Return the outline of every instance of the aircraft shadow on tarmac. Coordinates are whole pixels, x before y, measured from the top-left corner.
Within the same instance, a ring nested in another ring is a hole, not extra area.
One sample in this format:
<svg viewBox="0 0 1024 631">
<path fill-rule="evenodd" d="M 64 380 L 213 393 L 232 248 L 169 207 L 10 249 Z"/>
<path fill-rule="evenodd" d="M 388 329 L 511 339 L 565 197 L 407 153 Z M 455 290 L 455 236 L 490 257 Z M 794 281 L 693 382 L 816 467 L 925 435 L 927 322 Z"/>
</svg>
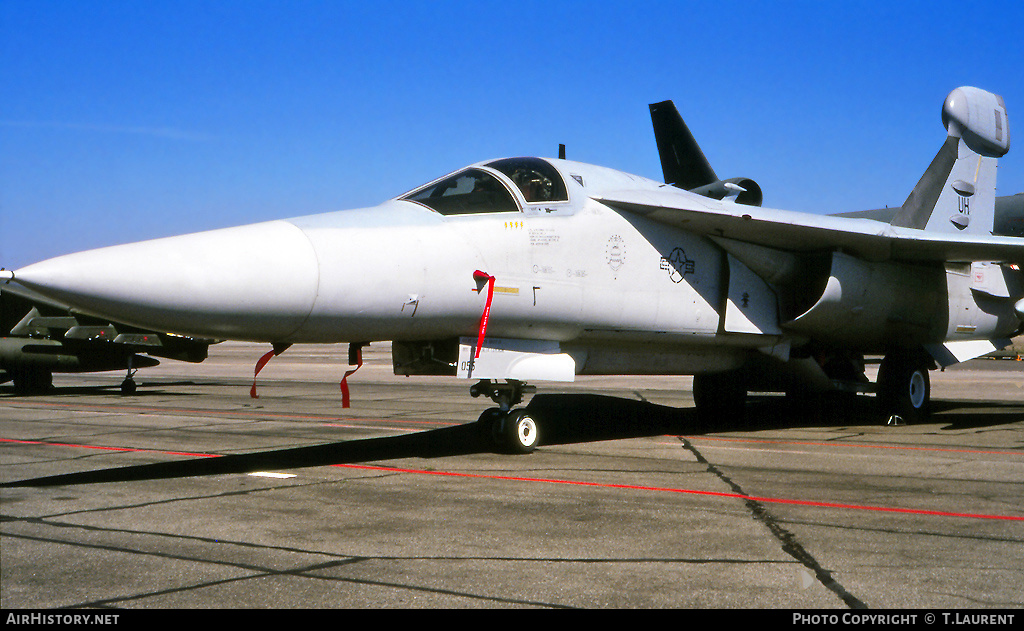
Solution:
<svg viewBox="0 0 1024 631">
<path fill-rule="evenodd" d="M 1024 413 L 1024 403 L 988 402 L 973 401 L 969 402 L 945 401 L 938 401 L 932 400 L 932 412 L 943 415 L 932 417 L 932 422 L 949 422 L 938 429 L 945 430 L 959 430 L 1001 426 L 1020 421 Z"/>
<path fill-rule="evenodd" d="M 106 384 L 94 385 L 54 386 L 46 390 L 23 392 L 17 392 L 10 383 L 0 385 L 0 399 L 13 398 L 28 398 L 44 396 L 53 397 L 76 396 L 108 396 L 112 394 L 122 394 L 127 399 L 156 396 L 165 397 L 193 397 L 195 393 L 185 390 L 174 389 L 202 386 L 219 386 L 219 382 L 207 382 L 191 380 L 169 382 L 162 381 L 157 384 L 148 384 L 129 394 L 122 393 L 120 382 L 113 382 Z M 242 384 L 238 387 L 247 387 Z"/>
<path fill-rule="evenodd" d="M 495 442 L 476 422 L 397 436 L 352 440 L 312 446 L 218 457 L 207 457 L 58 475 L 5 483 L 1 487 L 35 487 L 192 477 L 383 461 L 410 458 L 432 458 L 496 452 Z M 702 428 L 695 409 L 669 407 L 636 400 L 597 395 L 536 395 L 527 407 L 542 425 L 542 445 L 571 444 L 650 436 L 706 433 L 712 428 Z M 873 412 L 872 398 L 858 397 L 841 406 L 794 406 L 781 397 L 751 397 L 747 410 L 747 419 L 731 423 L 716 423 L 714 432 L 791 427 L 864 425 L 865 415 Z M 954 424 L 947 429 L 1005 424 L 1015 421 L 1015 415 L 998 412 L 999 403 L 974 403 L 935 402 L 936 407 L 963 410 L 949 417 Z M 980 406 L 983 410 L 971 411 Z"/>
</svg>

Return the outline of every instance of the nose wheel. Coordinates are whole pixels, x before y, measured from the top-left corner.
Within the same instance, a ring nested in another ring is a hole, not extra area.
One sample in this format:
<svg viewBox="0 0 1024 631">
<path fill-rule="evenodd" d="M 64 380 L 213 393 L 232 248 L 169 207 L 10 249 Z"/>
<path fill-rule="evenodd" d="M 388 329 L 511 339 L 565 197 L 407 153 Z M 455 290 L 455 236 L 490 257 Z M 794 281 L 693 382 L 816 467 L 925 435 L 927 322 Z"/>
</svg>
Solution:
<svg viewBox="0 0 1024 631">
<path fill-rule="evenodd" d="M 503 385 L 485 380 L 471 386 L 471 396 L 489 396 L 499 407 L 487 409 L 478 419 L 481 432 L 499 446 L 512 453 L 526 454 L 534 451 L 539 444 L 540 432 L 537 420 L 524 409 L 511 408 L 522 401 L 524 394 L 534 392 L 536 388 L 517 381 L 509 381 Z"/>
</svg>

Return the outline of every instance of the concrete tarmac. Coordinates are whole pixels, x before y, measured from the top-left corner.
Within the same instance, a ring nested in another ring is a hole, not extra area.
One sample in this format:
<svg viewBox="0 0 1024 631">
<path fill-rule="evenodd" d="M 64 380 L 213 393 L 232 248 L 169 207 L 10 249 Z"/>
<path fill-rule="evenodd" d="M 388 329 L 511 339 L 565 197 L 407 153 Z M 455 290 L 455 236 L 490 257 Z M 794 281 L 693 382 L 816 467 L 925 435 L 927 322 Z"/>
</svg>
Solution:
<svg viewBox="0 0 1024 631">
<path fill-rule="evenodd" d="M 491 402 L 469 397 L 469 382 L 448 378 L 393 376 L 387 346 L 374 344 L 365 353 L 367 363 L 349 379 L 353 406 L 343 410 L 338 382 L 348 367 L 345 346 L 293 347 L 267 364 L 258 380 L 259 399 L 249 398 L 254 363 L 269 347 L 229 343 L 212 346 L 210 359 L 199 365 L 171 362 L 138 372 L 135 396 L 120 396 L 121 374 L 55 375 L 55 389 L 42 396 L 15 396 L 9 383 L 0 390 L 0 608 L 510 608 L 901 608 L 946 610 L 1021 607 L 1024 597 L 1024 361 L 976 360 L 932 375 L 934 416 L 921 425 L 887 426 L 874 412 L 869 395 L 814 409 L 793 409 L 780 397 L 752 396 L 746 420 L 708 429 L 696 425 L 689 377 L 584 377 L 572 384 L 542 384 L 528 404 L 542 424 L 541 448 L 526 456 L 500 454 L 472 423 Z"/>
</svg>

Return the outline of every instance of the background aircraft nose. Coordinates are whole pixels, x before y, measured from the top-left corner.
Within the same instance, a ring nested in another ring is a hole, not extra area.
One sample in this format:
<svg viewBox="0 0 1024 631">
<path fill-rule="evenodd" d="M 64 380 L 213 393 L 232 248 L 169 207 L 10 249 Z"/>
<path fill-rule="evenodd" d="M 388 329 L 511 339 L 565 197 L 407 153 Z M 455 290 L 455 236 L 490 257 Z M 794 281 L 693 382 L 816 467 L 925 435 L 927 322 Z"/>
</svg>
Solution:
<svg viewBox="0 0 1024 631">
<path fill-rule="evenodd" d="M 315 300 L 319 279 L 318 260 L 304 232 L 284 220 L 96 249 L 46 260 L 15 271 L 15 281 L 81 310 L 145 328 L 202 337 L 263 341 L 283 341 L 305 321 Z"/>
</svg>

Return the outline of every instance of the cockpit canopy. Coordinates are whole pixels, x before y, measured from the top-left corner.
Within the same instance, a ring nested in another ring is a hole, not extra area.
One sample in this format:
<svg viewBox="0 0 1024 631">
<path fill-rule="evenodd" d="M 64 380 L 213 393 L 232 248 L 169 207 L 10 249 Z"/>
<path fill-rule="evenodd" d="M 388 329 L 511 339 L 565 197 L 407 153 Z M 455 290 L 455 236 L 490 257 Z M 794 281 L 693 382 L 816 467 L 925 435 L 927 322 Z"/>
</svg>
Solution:
<svg viewBox="0 0 1024 631">
<path fill-rule="evenodd" d="M 537 158 L 507 158 L 488 163 L 487 166 L 499 171 L 509 177 L 519 188 L 527 202 L 531 203 L 542 202 L 557 202 L 568 201 L 566 186 L 559 172 L 547 161 Z"/>
<path fill-rule="evenodd" d="M 518 212 L 521 206 L 507 185 L 490 173 L 480 168 L 470 167 L 412 192 L 400 198 L 425 205 L 443 215 L 510 212 Z M 539 158 L 509 158 L 494 161 L 484 165 L 506 175 L 518 188 L 527 203 L 561 202 L 568 201 L 567 189 L 561 176 L 551 164 Z"/>
</svg>

